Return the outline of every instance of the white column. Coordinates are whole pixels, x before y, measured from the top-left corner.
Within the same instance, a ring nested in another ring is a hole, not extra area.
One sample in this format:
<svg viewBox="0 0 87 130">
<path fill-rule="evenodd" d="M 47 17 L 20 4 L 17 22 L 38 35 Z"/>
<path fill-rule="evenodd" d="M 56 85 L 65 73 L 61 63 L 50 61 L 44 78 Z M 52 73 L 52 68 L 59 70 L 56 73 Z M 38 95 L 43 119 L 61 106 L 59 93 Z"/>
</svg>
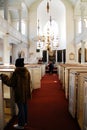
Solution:
<svg viewBox="0 0 87 130">
<path fill-rule="evenodd" d="M 81 33 L 83 33 L 85 28 L 84 19 L 84 12 L 85 8 L 84 5 L 81 5 Z M 85 61 L 85 49 L 83 40 L 81 40 L 81 63 L 84 63 Z"/>
<path fill-rule="evenodd" d="M 76 38 L 76 36 L 78 32 L 78 17 L 75 17 L 74 20 L 74 34 L 75 40 Z M 75 42 L 74 46 L 75 52 L 75 62 L 79 63 L 78 62 L 78 53 L 76 43 L 76 41 Z"/>
<path fill-rule="evenodd" d="M 56 51 L 56 64 L 57 62 L 57 49 Z"/>
<path fill-rule="evenodd" d="M 27 24 L 26 29 L 27 33 L 27 37 L 29 40 L 29 13 L 27 8 L 27 17 L 26 26 Z"/>
<path fill-rule="evenodd" d="M 76 37 L 78 33 L 78 24 L 79 20 L 78 17 L 75 17 L 74 20 L 74 37 Z"/>
<path fill-rule="evenodd" d="M 29 39 L 29 20 L 26 20 L 26 34 L 28 41 Z"/>
<path fill-rule="evenodd" d="M 21 33 L 22 28 L 21 23 L 22 25 L 21 20 L 21 9 L 19 9 L 19 32 Z"/>
<path fill-rule="evenodd" d="M 85 42 L 83 41 L 81 41 L 81 63 L 85 63 L 85 47 L 84 46 Z"/>
<path fill-rule="evenodd" d="M 9 39 L 9 35 L 7 33 L 4 37 L 3 50 L 3 64 L 10 64 L 10 50 Z"/>
<path fill-rule="evenodd" d="M 63 49 L 62 51 L 62 64 L 63 62 L 64 56 L 63 53 Z"/>
<path fill-rule="evenodd" d="M 78 48 L 76 44 L 74 45 L 75 47 L 75 62 L 78 63 Z"/>
<path fill-rule="evenodd" d="M 0 78 L 0 130 L 3 130 L 4 128 L 4 110 L 3 97 L 3 91 L 2 84 L 2 80 Z"/>
<path fill-rule="evenodd" d="M 58 60 L 59 63 L 59 55 L 58 57 L 59 53 L 58 52 L 57 56 Z M 58 51 L 58 50 L 57 49 L 57 51 Z"/>
<path fill-rule="evenodd" d="M 85 28 L 84 17 L 84 12 L 85 8 L 82 4 L 81 6 L 81 34 L 83 32 Z"/>
<path fill-rule="evenodd" d="M 47 64 L 49 61 L 49 55 L 47 50 Z"/>
<path fill-rule="evenodd" d="M 8 1 L 6 0 L 4 0 L 4 19 L 7 20 L 8 20 Z"/>
</svg>

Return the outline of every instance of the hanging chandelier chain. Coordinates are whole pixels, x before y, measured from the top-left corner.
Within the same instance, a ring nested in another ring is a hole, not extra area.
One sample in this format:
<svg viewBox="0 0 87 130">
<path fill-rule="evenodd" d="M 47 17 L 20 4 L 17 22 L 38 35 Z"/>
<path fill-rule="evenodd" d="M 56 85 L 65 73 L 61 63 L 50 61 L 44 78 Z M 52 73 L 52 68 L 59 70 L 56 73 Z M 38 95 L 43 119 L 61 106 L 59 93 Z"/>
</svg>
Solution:
<svg viewBox="0 0 87 130">
<path fill-rule="evenodd" d="M 57 35 L 55 37 L 55 35 L 52 29 L 53 29 L 53 24 L 52 26 L 53 23 L 52 22 L 51 9 L 51 0 L 47 0 L 46 8 L 47 12 L 49 15 L 49 20 L 50 24 L 48 25 L 51 25 L 47 27 L 47 31 L 45 35 L 44 33 L 41 37 L 39 33 L 40 33 L 40 22 L 38 18 L 38 27 L 37 25 L 38 33 L 38 46 L 41 47 L 42 42 L 44 47 L 45 46 L 48 51 L 52 51 L 53 48 L 56 48 L 54 49 L 58 48 L 58 43 L 59 39 Z"/>
</svg>

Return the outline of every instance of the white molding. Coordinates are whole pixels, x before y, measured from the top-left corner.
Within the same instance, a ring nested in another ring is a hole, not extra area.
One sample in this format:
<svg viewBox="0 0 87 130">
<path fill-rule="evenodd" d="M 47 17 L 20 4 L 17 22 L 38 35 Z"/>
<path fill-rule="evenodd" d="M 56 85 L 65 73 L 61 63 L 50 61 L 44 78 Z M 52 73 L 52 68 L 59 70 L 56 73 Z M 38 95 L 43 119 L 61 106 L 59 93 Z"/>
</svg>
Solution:
<svg viewBox="0 0 87 130">
<path fill-rule="evenodd" d="M 13 27 L 5 20 L 0 16 L 0 28 L 1 32 L 5 33 L 3 34 L 8 34 L 8 35 L 13 37 L 14 38 L 16 39 L 14 40 L 18 40 L 20 42 L 26 43 L 27 45 L 28 41 L 26 37 L 23 36 L 25 35 L 23 35 L 19 32 Z"/>
</svg>

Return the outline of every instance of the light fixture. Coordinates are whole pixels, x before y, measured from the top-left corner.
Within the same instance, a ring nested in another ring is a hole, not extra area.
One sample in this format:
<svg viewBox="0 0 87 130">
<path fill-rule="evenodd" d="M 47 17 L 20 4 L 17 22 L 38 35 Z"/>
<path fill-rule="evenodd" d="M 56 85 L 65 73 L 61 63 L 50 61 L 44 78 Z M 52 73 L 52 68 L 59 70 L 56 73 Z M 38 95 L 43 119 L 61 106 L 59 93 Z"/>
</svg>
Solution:
<svg viewBox="0 0 87 130">
<path fill-rule="evenodd" d="M 47 2 L 47 8 L 46 6 L 47 10 L 47 13 L 49 13 L 49 2 Z"/>
<path fill-rule="evenodd" d="M 49 53 L 53 51 L 51 50 L 57 50 L 57 49 L 59 45 L 59 38 L 57 34 L 56 36 L 52 30 L 52 23 L 53 19 L 52 21 L 51 10 L 51 6 L 50 8 L 51 4 L 51 0 L 50 0 L 48 1 L 47 2 L 47 6 L 46 4 L 47 12 L 48 14 L 49 12 L 49 26 L 47 27 L 46 34 L 42 33 L 44 34 L 40 35 L 40 22 L 38 18 L 38 22 L 37 28 L 38 32 L 38 48 L 41 49 L 47 50 Z"/>
</svg>

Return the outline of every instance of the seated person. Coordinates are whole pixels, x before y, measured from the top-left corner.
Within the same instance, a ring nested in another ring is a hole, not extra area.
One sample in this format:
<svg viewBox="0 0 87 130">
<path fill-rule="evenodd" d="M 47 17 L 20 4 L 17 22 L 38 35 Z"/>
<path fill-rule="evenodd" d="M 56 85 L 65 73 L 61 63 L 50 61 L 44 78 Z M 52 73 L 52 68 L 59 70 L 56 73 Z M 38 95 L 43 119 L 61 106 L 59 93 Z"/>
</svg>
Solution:
<svg viewBox="0 0 87 130">
<path fill-rule="evenodd" d="M 42 64 L 43 63 L 42 59 L 39 59 L 38 62 L 38 64 Z"/>
<path fill-rule="evenodd" d="M 54 66 L 51 60 L 49 63 L 49 73 L 53 73 Z"/>
</svg>

